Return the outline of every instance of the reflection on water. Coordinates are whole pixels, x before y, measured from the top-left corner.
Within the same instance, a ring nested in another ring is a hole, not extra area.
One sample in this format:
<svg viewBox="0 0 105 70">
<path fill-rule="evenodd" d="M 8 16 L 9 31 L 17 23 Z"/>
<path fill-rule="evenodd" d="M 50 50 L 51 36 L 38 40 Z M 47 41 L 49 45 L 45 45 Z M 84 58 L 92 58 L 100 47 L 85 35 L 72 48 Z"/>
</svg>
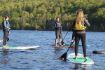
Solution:
<svg viewBox="0 0 105 70">
<path fill-rule="evenodd" d="M 8 55 L 9 51 L 4 49 L 3 48 L 0 59 L 0 64 L 7 64 L 9 60 L 8 57 Z"/>
<path fill-rule="evenodd" d="M 87 67 L 89 66 L 86 65 L 74 64 L 73 70 L 79 70 L 77 69 L 84 70 L 88 70 Z"/>
<path fill-rule="evenodd" d="M 74 64 L 73 70 L 91 70 L 93 65 L 88 65 L 82 64 L 84 65 L 80 64 Z"/>
</svg>

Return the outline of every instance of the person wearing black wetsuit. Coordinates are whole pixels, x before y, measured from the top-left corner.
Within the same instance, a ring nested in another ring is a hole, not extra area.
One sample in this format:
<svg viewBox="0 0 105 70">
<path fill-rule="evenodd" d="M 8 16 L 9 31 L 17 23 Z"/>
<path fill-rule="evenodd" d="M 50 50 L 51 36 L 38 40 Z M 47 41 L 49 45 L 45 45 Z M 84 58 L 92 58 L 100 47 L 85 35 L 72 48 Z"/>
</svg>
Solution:
<svg viewBox="0 0 105 70">
<path fill-rule="evenodd" d="M 8 40 L 9 42 L 9 34 L 10 28 L 10 24 L 8 20 L 10 19 L 8 18 L 10 17 L 6 16 L 5 15 L 4 20 L 2 23 L 3 36 L 3 45 L 4 47 L 7 43 Z"/>
<path fill-rule="evenodd" d="M 58 17 L 57 16 L 55 23 L 55 36 L 56 34 L 55 45 L 57 47 L 62 45 L 61 41 L 62 43 L 62 26 L 60 22 L 60 18 Z"/>
</svg>

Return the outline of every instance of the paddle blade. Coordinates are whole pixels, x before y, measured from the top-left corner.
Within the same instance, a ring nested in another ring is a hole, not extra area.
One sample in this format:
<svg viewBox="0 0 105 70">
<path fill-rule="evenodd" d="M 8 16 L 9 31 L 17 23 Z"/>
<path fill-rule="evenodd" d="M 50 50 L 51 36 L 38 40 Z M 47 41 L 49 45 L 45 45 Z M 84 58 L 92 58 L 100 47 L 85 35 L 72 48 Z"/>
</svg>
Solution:
<svg viewBox="0 0 105 70">
<path fill-rule="evenodd" d="M 67 59 L 67 52 L 66 52 L 58 58 L 61 60 L 66 61 Z"/>
</svg>

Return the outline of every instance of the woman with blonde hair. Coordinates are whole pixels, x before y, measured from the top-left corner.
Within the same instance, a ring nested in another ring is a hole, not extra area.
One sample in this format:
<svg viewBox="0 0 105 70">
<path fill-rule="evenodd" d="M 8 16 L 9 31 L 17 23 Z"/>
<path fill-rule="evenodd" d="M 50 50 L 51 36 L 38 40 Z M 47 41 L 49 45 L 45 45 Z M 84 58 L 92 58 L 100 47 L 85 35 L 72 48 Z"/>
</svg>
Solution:
<svg viewBox="0 0 105 70">
<path fill-rule="evenodd" d="M 77 12 L 75 21 L 74 22 L 72 26 L 73 30 L 73 31 L 75 34 L 74 33 L 75 41 L 75 58 L 74 58 L 75 60 L 78 54 L 78 48 L 79 42 L 81 39 L 82 45 L 83 50 L 84 62 L 87 60 L 86 57 L 86 26 L 90 26 L 90 25 L 84 14 L 83 10 L 81 9 L 80 8 Z"/>
</svg>

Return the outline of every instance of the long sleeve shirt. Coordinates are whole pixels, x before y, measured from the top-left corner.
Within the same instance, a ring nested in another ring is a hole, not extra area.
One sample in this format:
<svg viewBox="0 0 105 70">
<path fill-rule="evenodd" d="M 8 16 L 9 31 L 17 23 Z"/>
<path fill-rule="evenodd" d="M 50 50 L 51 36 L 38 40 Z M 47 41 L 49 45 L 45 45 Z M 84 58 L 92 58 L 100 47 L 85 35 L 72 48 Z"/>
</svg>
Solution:
<svg viewBox="0 0 105 70">
<path fill-rule="evenodd" d="M 10 28 L 10 26 L 9 21 L 4 21 L 4 27 L 6 28 Z"/>
<path fill-rule="evenodd" d="M 2 25 L 3 31 L 8 30 L 9 32 L 10 28 L 10 24 L 9 21 L 6 20 L 2 22 Z"/>
<path fill-rule="evenodd" d="M 55 28 L 62 28 L 62 26 L 60 22 L 55 22 Z"/>
</svg>

